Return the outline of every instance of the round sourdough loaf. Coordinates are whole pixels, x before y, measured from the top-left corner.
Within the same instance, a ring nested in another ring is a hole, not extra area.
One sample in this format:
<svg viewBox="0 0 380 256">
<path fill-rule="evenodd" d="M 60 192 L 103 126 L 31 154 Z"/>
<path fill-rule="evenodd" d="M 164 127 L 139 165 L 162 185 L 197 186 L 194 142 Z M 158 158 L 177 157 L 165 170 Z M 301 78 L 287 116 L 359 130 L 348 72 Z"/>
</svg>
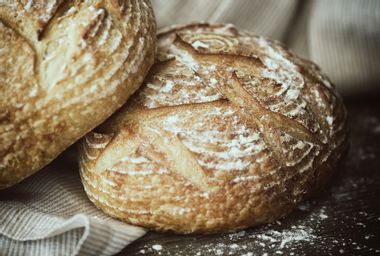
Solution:
<svg viewBox="0 0 380 256">
<path fill-rule="evenodd" d="M 143 85 L 124 107 L 98 128 L 86 136 L 81 145 L 81 177 L 88 196 L 96 205 L 110 215 L 130 223 L 158 230 L 170 230 L 181 233 L 210 233 L 239 229 L 258 224 L 270 222 L 288 213 L 301 201 L 318 189 L 323 187 L 335 171 L 336 164 L 346 145 L 346 110 L 333 86 L 315 64 L 297 57 L 277 42 L 239 30 L 231 25 L 190 24 L 165 30 L 159 34 L 157 59 Z"/>
<path fill-rule="evenodd" d="M 126 102 L 127 98 L 138 88 L 154 60 L 156 36 L 154 15 L 149 1 L 141 0 L 109 1 L 101 0 L 87 1 L 39 0 L 23 1 L 0 1 L 0 188 L 6 188 L 18 182 L 40 169 L 75 141 L 95 127 Z"/>
</svg>

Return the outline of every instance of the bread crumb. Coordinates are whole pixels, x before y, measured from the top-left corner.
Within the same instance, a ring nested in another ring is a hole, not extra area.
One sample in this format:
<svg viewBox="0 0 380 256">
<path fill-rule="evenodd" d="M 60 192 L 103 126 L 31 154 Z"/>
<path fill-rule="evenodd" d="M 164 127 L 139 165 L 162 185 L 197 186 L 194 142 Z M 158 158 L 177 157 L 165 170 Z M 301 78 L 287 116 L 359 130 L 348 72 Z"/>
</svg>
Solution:
<svg viewBox="0 0 380 256">
<path fill-rule="evenodd" d="M 159 251 L 162 250 L 162 246 L 158 244 L 156 244 L 152 246 L 152 249 L 157 250 L 155 251 Z"/>
<path fill-rule="evenodd" d="M 326 118 L 326 122 L 330 125 L 332 125 L 333 121 L 333 117 L 331 116 L 327 116 Z"/>
<path fill-rule="evenodd" d="M 319 217 L 321 218 L 319 219 L 323 219 L 321 220 L 328 218 L 328 216 L 326 214 L 322 213 L 320 213 Z"/>
</svg>

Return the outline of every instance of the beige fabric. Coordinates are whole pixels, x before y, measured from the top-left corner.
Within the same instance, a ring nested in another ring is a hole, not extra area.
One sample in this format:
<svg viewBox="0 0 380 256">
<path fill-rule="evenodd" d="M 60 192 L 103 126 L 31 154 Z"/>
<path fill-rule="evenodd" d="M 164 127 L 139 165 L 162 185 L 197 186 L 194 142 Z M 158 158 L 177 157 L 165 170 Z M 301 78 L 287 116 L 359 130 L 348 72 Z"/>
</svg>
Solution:
<svg viewBox="0 0 380 256">
<path fill-rule="evenodd" d="M 68 158 L 67 152 L 63 157 L 57 160 L 43 170 L 19 184 L 0 193 L 0 255 L 25 256 L 85 255 L 112 255 L 118 252 L 131 242 L 145 234 L 145 229 L 128 225 L 108 217 L 95 207 L 87 198 L 81 184 L 76 164 Z"/>
<path fill-rule="evenodd" d="M 293 0 L 193 0 L 153 0 L 157 21 L 159 27 L 175 24 L 201 20 L 213 22 L 228 22 L 252 32 L 283 41 L 297 53 L 316 62 L 337 86 L 343 95 L 350 96 L 379 89 L 380 83 L 380 1 L 376 0 L 305 0 L 301 1 Z"/>
</svg>

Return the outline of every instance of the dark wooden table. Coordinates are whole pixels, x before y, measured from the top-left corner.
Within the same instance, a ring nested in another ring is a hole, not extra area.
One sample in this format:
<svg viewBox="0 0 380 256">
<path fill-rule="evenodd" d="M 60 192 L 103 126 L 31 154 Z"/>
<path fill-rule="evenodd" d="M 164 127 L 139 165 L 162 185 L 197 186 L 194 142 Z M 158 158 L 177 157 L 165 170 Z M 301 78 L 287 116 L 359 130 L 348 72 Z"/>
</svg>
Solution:
<svg viewBox="0 0 380 256">
<path fill-rule="evenodd" d="M 374 255 L 380 255 L 380 100 L 369 100 L 365 102 L 352 101 L 347 103 L 350 116 L 350 147 L 339 168 L 339 172 L 332 185 L 325 193 L 314 199 L 304 203 L 290 215 L 274 223 L 233 233 L 213 235 L 177 235 L 169 233 L 161 233 L 151 232 L 127 247 L 120 255 L 243 255 L 247 256 L 260 255 Z"/>
</svg>

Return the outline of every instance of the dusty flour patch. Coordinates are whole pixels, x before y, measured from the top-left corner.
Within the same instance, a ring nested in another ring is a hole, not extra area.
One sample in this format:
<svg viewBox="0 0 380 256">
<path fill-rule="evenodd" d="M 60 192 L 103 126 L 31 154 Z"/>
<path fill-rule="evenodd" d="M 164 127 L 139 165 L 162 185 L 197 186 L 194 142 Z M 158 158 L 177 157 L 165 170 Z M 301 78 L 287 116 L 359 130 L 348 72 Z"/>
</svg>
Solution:
<svg viewBox="0 0 380 256">
<path fill-rule="evenodd" d="M 315 237 L 312 233 L 312 229 L 302 226 L 292 226 L 292 230 L 286 230 L 281 232 L 273 230 L 265 234 L 260 234 L 256 236 L 257 238 L 265 241 L 269 241 L 271 243 L 280 243 L 279 247 L 277 248 L 283 249 L 286 245 L 290 244 L 289 245 L 299 242 L 297 241 L 312 241 Z"/>
<path fill-rule="evenodd" d="M 312 228 L 304 223 L 292 226 L 288 228 L 282 228 L 282 221 L 277 221 L 272 224 L 269 224 L 262 227 L 260 232 L 251 233 L 251 234 L 244 230 L 223 235 L 223 241 L 210 244 L 204 244 L 196 247 L 189 243 L 184 249 L 175 252 L 165 251 L 165 246 L 156 244 L 147 247 L 139 251 L 139 254 L 172 255 L 238 255 L 251 256 L 260 255 L 265 256 L 274 255 L 284 255 L 293 250 L 296 251 L 298 247 L 305 243 L 313 244 L 318 238 L 318 236 L 314 234 L 313 228 Z M 328 218 L 323 208 L 310 215 L 314 222 L 320 222 Z M 310 206 L 305 205 L 301 205 L 300 208 L 306 209 Z M 292 252 L 290 252 L 290 255 L 297 255 Z M 260 250 L 257 249 L 258 246 Z"/>
</svg>

